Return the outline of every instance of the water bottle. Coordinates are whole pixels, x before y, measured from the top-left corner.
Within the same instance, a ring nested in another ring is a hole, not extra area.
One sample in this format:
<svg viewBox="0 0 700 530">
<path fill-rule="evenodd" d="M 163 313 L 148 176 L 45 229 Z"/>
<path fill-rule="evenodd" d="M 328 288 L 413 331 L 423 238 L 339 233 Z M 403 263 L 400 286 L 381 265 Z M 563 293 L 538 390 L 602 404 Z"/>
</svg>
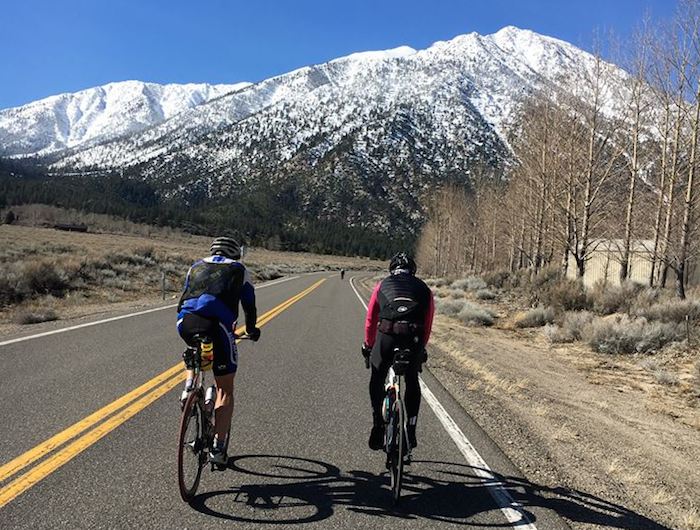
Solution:
<svg viewBox="0 0 700 530">
<path fill-rule="evenodd" d="M 204 406 L 205 410 L 208 415 L 211 415 L 212 411 L 213 411 L 216 399 L 216 389 L 215 385 L 210 385 L 207 389 L 205 393 Z"/>
<path fill-rule="evenodd" d="M 214 350 L 212 342 L 201 342 L 201 366 L 203 370 L 208 370 L 211 366 L 214 356 Z"/>
</svg>

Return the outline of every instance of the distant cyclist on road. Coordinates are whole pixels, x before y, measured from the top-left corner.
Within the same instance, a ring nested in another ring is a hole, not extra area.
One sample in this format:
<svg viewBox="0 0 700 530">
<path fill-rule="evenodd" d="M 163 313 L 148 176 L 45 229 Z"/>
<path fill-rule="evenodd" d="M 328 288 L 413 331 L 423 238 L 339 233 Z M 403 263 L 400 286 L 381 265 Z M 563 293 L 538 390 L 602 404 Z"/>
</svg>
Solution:
<svg viewBox="0 0 700 530">
<path fill-rule="evenodd" d="M 257 327 L 257 314 L 254 289 L 247 270 L 240 260 L 241 254 L 239 245 L 233 238 L 219 237 L 212 242 L 210 249 L 211 255 L 194 263 L 189 270 L 178 308 L 177 330 L 187 345 L 194 346 L 193 339 L 195 335 L 200 334 L 211 338 L 214 346 L 213 371 L 217 390 L 215 409 L 215 433 L 214 446 L 210 452 L 210 461 L 217 464 L 224 464 L 228 461 L 225 449 L 233 411 L 233 399 L 234 379 L 237 368 L 237 352 L 234 334 L 238 313 L 239 301 L 245 313 L 246 333 L 256 342 L 260 336 L 260 331 Z M 188 366 L 187 379 L 183 396 L 185 400 L 193 384 L 193 371 Z"/>
<path fill-rule="evenodd" d="M 426 359 L 425 347 L 430 337 L 434 312 L 434 304 L 432 292 L 424 282 L 416 277 L 416 264 L 412 257 L 402 252 L 392 257 L 389 267 L 390 275 L 374 287 L 369 304 L 365 324 L 365 338 L 362 348 L 363 357 L 371 359 L 370 397 L 373 413 L 373 424 L 368 443 L 371 450 L 380 450 L 383 446 L 384 424 L 381 411 L 385 390 L 384 386 L 388 371 L 392 363 L 395 348 L 410 349 L 414 354 L 413 360 L 406 374 L 406 387 L 405 400 L 407 416 L 409 420 L 408 431 L 409 443 L 411 447 L 417 447 L 416 428 L 421 396 L 418 375 L 422 364 Z"/>
</svg>

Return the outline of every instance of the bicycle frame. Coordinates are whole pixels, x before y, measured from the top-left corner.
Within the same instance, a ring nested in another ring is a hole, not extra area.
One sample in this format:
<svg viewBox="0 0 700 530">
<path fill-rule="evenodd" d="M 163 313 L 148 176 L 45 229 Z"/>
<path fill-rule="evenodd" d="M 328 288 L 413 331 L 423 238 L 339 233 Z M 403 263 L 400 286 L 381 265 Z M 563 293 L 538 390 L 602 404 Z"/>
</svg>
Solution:
<svg viewBox="0 0 700 530">
<path fill-rule="evenodd" d="M 392 385 L 394 387 L 395 391 L 394 403 L 400 403 L 405 408 L 403 404 L 403 389 L 405 378 L 403 375 L 397 375 L 394 370 L 393 365 L 389 369 L 387 379 L 388 382 L 387 387 L 387 392 Z M 408 419 L 404 413 L 403 421 L 401 427 L 402 432 L 406 441 L 408 436 Z M 410 458 L 411 449 L 408 445 L 406 453 Z"/>
</svg>

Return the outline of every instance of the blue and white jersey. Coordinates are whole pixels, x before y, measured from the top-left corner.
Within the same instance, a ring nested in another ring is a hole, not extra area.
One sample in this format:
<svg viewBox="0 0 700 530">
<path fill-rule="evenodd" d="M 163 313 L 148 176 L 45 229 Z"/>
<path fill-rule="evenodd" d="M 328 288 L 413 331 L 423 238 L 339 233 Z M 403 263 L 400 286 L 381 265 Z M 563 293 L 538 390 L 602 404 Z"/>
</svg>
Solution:
<svg viewBox="0 0 700 530">
<path fill-rule="evenodd" d="M 194 263 L 189 270 L 186 279 L 183 293 L 178 306 L 178 320 L 188 313 L 193 313 L 206 318 L 216 319 L 230 329 L 238 318 L 238 309 L 239 303 L 243 306 L 246 316 L 246 324 L 249 329 L 255 326 L 256 320 L 255 294 L 249 273 L 243 264 L 238 261 L 216 255 L 205 258 Z"/>
</svg>

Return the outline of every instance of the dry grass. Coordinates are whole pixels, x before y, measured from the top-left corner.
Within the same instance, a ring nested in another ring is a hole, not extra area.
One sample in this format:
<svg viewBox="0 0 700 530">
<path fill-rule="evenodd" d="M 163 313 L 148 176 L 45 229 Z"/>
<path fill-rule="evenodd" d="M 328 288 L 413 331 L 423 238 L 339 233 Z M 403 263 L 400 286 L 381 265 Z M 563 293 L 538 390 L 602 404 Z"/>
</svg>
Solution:
<svg viewBox="0 0 700 530">
<path fill-rule="evenodd" d="M 625 483 L 629 485 L 634 486 L 639 484 L 644 481 L 644 477 L 643 473 L 639 470 L 633 470 L 635 471 L 630 471 L 623 474 L 622 478 Z"/>
<path fill-rule="evenodd" d="M 654 504 L 667 504 L 673 501 L 676 498 L 665 489 L 659 489 L 652 495 L 651 500 Z"/>
<path fill-rule="evenodd" d="M 700 530 L 700 511 L 696 508 L 691 508 L 680 516 L 679 520 L 682 530 Z"/>
<path fill-rule="evenodd" d="M 207 254 L 211 238 L 175 233 L 170 237 L 165 233 L 158 233 L 158 237 L 145 237 L 133 235 L 64 232 L 51 229 L 3 224 L 0 228 L 0 322 L 32 323 L 61 317 L 69 306 L 72 317 L 98 310 L 103 305 L 138 300 L 156 301 L 161 293 L 161 277 L 165 274 L 166 296 L 175 298 L 180 291 L 187 271 L 192 262 Z M 270 251 L 254 248 L 243 259 L 257 280 L 273 279 L 284 275 L 322 270 L 379 269 L 383 263 L 359 258 Z M 53 314 L 44 310 L 50 298 Z"/>
<path fill-rule="evenodd" d="M 526 328 L 541 327 L 553 323 L 555 315 L 554 310 L 550 307 L 537 307 L 521 313 L 515 316 L 514 325 L 518 328 Z"/>
<path fill-rule="evenodd" d="M 27 325 L 50 321 L 54 321 L 58 319 L 58 316 L 55 311 L 51 309 L 41 310 L 31 312 L 27 311 L 19 312 L 15 317 L 15 322 L 22 325 Z"/>
<path fill-rule="evenodd" d="M 552 437 L 553 439 L 563 443 L 569 443 L 575 441 L 577 437 L 575 431 L 568 427 L 567 425 L 563 424 L 553 433 Z"/>
<path fill-rule="evenodd" d="M 441 348 L 452 357 L 457 364 L 471 375 L 468 387 L 471 390 L 482 390 L 488 394 L 496 396 L 505 394 L 512 395 L 517 395 L 523 392 L 527 387 L 529 383 L 527 379 L 521 378 L 514 379 L 501 376 L 487 366 L 478 362 L 463 350 L 463 345 L 456 341 L 452 340 L 447 340 L 440 343 Z"/>
<path fill-rule="evenodd" d="M 613 458 L 608 464 L 606 467 L 606 472 L 609 474 L 617 474 L 622 468 L 620 461 L 618 458 Z"/>
<path fill-rule="evenodd" d="M 545 405 L 539 404 L 541 405 L 537 405 L 534 409 L 534 411 L 536 415 L 542 417 L 546 417 L 550 412 L 550 408 Z"/>
<path fill-rule="evenodd" d="M 672 372 L 662 369 L 658 369 L 653 372 L 653 375 L 656 381 L 661 384 L 664 385 L 674 386 L 679 384 L 679 379 L 678 375 Z"/>
</svg>

